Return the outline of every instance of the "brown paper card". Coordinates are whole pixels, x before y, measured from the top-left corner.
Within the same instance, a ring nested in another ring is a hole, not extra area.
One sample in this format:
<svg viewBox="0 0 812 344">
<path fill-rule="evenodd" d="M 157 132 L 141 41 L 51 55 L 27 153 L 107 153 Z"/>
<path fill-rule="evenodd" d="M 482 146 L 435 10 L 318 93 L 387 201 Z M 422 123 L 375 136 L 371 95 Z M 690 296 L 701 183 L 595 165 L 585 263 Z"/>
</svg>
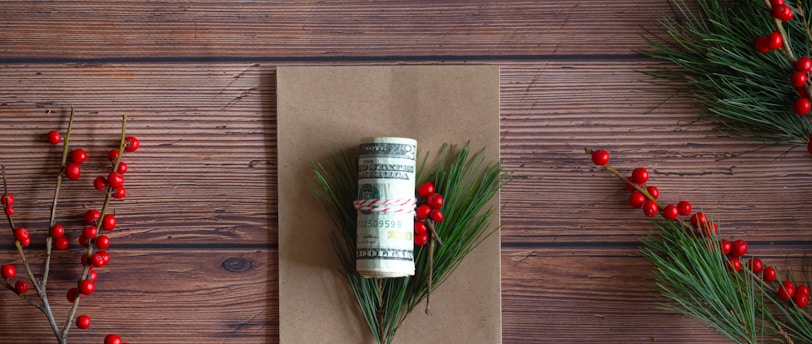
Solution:
<svg viewBox="0 0 812 344">
<path fill-rule="evenodd" d="M 340 266 L 329 240 L 333 224 L 311 191 L 311 161 L 322 161 L 339 150 L 357 147 L 361 138 L 373 136 L 409 137 L 417 140 L 419 152 L 437 152 L 443 142 L 462 145 L 470 140 L 472 149 L 487 147 L 489 159 L 499 160 L 499 71 L 497 66 L 281 66 L 277 72 L 278 112 L 279 223 L 279 295 L 281 343 L 374 343 L 346 281 L 340 273 Z M 469 254 L 449 279 L 432 294 L 432 316 L 426 316 L 422 304 L 414 310 L 396 335 L 395 343 L 501 343 L 500 240 L 498 232 Z M 494 202 L 497 210 L 491 222 L 495 229 L 499 222 L 498 202 Z"/>
</svg>

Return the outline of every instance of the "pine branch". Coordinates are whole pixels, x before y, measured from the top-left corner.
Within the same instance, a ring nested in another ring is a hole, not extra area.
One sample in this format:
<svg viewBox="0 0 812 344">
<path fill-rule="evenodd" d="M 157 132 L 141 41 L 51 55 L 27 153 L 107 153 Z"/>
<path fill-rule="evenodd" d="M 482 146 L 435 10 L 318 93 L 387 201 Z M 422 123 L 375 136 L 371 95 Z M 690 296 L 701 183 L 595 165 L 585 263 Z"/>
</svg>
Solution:
<svg viewBox="0 0 812 344">
<path fill-rule="evenodd" d="M 799 94 L 789 82 L 795 56 L 808 55 L 810 46 L 809 23 L 802 9 L 811 8 L 812 1 L 804 0 L 794 4 L 798 18 L 778 25 L 769 12 L 768 1 L 738 1 L 706 0 L 690 1 L 670 0 L 675 16 L 660 21 L 668 36 L 648 33 L 649 50 L 644 53 L 654 58 L 670 62 L 674 65 L 644 73 L 676 86 L 682 92 L 689 94 L 698 101 L 701 109 L 700 119 L 718 124 L 720 133 L 736 138 L 775 144 L 806 145 L 812 132 L 812 126 L 806 116 L 799 116 L 793 112 L 793 102 Z M 753 43 L 758 37 L 777 30 L 783 33 L 784 45 L 780 50 L 763 54 L 756 51 Z M 808 83 L 805 93 L 810 94 Z"/>
<path fill-rule="evenodd" d="M 362 314 L 378 344 L 391 343 L 397 331 L 414 308 L 429 296 L 431 289 L 437 288 L 449 277 L 464 258 L 496 230 L 488 231 L 490 217 L 495 212 L 488 203 L 511 178 L 498 163 L 488 161 L 484 150 L 472 153 L 467 145 L 461 148 L 444 145 L 437 157 L 430 164 L 428 153 L 418 168 L 417 174 L 418 184 L 431 179 L 445 198 L 444 214 L 446 218 L 434 227 L 437 235 L 442 238 L 444 244 L 436 247 L 425 246 L 415 249 L 415 276 L 396 278 L 363 278 L 355 270 L 356 210 L 352 205 L 357 191 L 357 170 L 358 152 L 354 150 L 340 152 L 324 163 L 313 162 L 312 169 L 315 184 L 313 192 L 324 207 L 336 227 L 330 234 L 330 239 L 351 289 L 357 300 Z"/>
</svg>

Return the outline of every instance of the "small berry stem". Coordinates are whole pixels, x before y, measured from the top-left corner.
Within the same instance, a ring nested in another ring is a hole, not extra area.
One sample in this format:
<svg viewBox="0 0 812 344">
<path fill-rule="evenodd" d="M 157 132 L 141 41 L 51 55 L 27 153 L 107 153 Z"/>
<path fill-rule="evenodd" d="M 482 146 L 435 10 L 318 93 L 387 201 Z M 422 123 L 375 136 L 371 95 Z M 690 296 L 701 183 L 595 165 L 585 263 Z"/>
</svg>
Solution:
<svg viewBox="0 0 812 344">
<path fill-rule="evenodd" d="M 628 185 L 632 186 L 638 191 L 642 193 L 647 199 L 653 201 L 658 207 L 658 209 L 662 209 L 662 208 L 656 198 L 651 195 L 646 188 L 640 186 L 633 182 L 623 175 L 610 165 L 608 163 L 602 167 L 606 168 L 605 169 L 617 177 L 622 180 Z M 584 149 L 587 154 L 592 154 L 593 150 L 591 148 L 585 147 Z"/>
<path fill-rule="evenodd" d="M 431 233 L 431 237 L 436 240 L 438 245 L 442 247 L 443 243 L 440 237 L 437 233 L 435 229 L 434 222 L 432 221 L 426 220 L 425 222 Z"/>
<path fill-rule="evenodd" d="M 56 212 L 62 181 L 64 168 L 67 162 L 69 151 L 69 143 L 71 134 L 71 130 L 74 117 L 74 109 L 71 107 L 68 123 L 63 143 L 63 147 L 61 161 L 59 171 L 60 171 L 57 175 L 57 179 L 50 212 L 49 223 L 49 228 L 56 223 Z M 43 288 L 44 290 L 47 285 L 50 269 L 50 264 L 52 252 L 52 244 L 53 240 L 49 234 L 46 238 L 46 254 L 42 282 Z"/>
<path fill-rule="evenodd" d="M 433 226 L 429 225 L 432 233 L 428 243 L 428 268 L 429 272 L 427 276 L 426 302 L 425 313 L 429 316 L 431 316 L 430 304 L 431 300 L 432 281 L 433 273 L 433 262 L 434 244 L 437 237 L 434 234 Z"/>
<path fill-rule="evenodd" d="M 20 242 L 21 241 L 15 240 L 15 246 L 22 263 L 25 271 L 31 283 L 34 287 L 42 303 L 38 304 L 34 303 L 29 297 L 19 294 L 20 298 L 26 301 L 41 311 L 46 317 L 52 330 L 57 338 L 63 343 L 55 318 L 48 302 L 46 291 L 44 283 L 40 283 L 34 275 Z M 0 173 L 2 176 L 4 193 L 8 195 L 8 185 L 4 166 L 0 166 Z M 13 217 L 7 214 L 7 219 L 13 233 L 15 227 Z M 1 281 L 4 286 L 16 293 L 16 289 L 10 285 L 5 281 Z"/>
</svg>

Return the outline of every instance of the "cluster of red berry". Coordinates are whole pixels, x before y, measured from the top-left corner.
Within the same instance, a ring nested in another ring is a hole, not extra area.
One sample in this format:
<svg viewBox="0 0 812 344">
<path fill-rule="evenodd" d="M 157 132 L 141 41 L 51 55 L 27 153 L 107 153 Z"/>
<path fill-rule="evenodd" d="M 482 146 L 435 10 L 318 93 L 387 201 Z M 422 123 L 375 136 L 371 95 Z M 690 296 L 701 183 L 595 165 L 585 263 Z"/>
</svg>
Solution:
<svg viewBox="0 0 812 344">
<path fill-rule="evenodd" d="M 696 236 L 715 238 L 718 233 L 718 224 L 712 221 L 702 212 L 696 212 L 692 214 L 692 205 L 687 201 L 681 201 L 676 204 L 668 204 L 661 210 L 657 201 L 659 197 L 659 191 L 655 186 L 645 186 L 649 179 L 649 174 L 647 170 L 641 167 L 635 168 L 630 177 L 624 177 L 608 164 L 610 157 L 608 152 L 604 150 L 587 151 L 591 153 L 592 162 L 596 165 L 604 167 L 626 181 L 626 187 L 633 192 L 629 199 L 629 205 L 635 208 L 642 208 L 645 215 L 654 216 L 660 213 L 667 221 L 688 221 Z M 748 243 L 740 238 L 732 242 L 726 239 L 719 239 L 718 247 L 728 260 L 727 268 L 733 273 L 738 273 L 742 268 L 742 260 L 748 251 Z M 778 283 L 777 294 L 780 299 L 786 301 L 792 299 L 795 305 L 800 308 L 804 308 L 809 304 L 810 288 L 804 284 L 796 286 L 791 280 L 787 279 Z M 762 278 L 767 283 L 777 280 L 777 273 L 774 267 L 765 267 L 762 261 L 756 257 L 750 257 L 746 263 L 752 273 Z M 683 218 L 679 216 L 684 216 L 688 219 Z"/>
<path fill-rule="evenodd" d="M 14 202 L 14 195 L 10 194 L 3 193 L 0 197 L 0 203 L 4 208 L 4 212 L 7 216 L 11 216 L 14 215 L 14 210 L 13 206 Z"/>
<path fill-rule="evenodd" d="M 771 51 L 779 49 L 783 44 L 783 37 L 779 31 L 774 31 L 766 35 L 758 37 L 755 42 L 755 46 L 756 50 L 762 53 L 767 53 Z M 784 3 L 784 0 L 770 0 L 770 10 L 773 17 L 784 22 L 790 21 L 795 17 L 792 9 Z"/>
<path fill-rule="evenodd" d="M 431 225 L 428 221 L 432 221 L 436 223 L 442 222 L 444 218 L 441 209 L 444 203 L 444 199 L 442 195 L 435 192 L 435 185 L 431 182 L 425 182 L 417 188 L 417 195 L 420 200 L 419 204 L 415 210 L 414 237 L 414 241 L 416 245 L 421 246 L 425 245 L 430 238 L 429 230 Z"/>
<path fill-rule="evenodd" d="M 126 196 L 123 176 L 128 170 L 127 164 L 122 161 L 119 149 L 112 149 L 107 155 L 107 160 L 112 163 L 111 172 L 106 176 L 99 176 L 92 182 L 96 189 L 105 192 L 106 198 L 101 210 L 92 209 L 85 212 L 84 217 L 85 224 L 78 238 L 79 245 L 87 249 L 80 259 L 83 269 L 82 276 L 75 287 L 68 289 L 67 300 L 77 306 L 77 301 L 84 295 L 91 295 L 95 290 L 98 274 L 95 270 L 110 263 L 110 254 L 106 251 L 110 246 L 110 237 L 99 234 L 101 230 L 109 232 L 115 229 L 117 222 L 115 214 L 105 214 L 110 198 L 120 199 Z M 67 156 L 63 156 L 63 165 L 59 175 L 71 180 L 78 180 L 81 176 L 81 164 L 88 160 L 88 154 L 84 149 L 78 148 L 68 151 L 66 146 L 63 152 L 67 152 Z M 8 219 L 13 231 L 20 255 L 23 255 L 22 247 L 27 247 L 31 241 L 29 232 L 23 227 L 14 225 L 13 195 L 5 192 L 1 198 Z M 70 240 L 64 226 L 58 223 L 54 223 L 52 218 L 52 224 L 46 235 L 46 249 L 50 251 L 51 247 L 57 250 L 67 250 L 70 246 Z M 17 268 L 11 264 L 0 266 L 0 274 L 5 280 L 0 283 L 22 296 L 30 289 L 30 282 L 23 280 L 17 280 L 12 288 L 10 283 L 17 275 Z M 137 138 L 131 136 L 124 138 L 120 146 L 126 152 L 135 152 L 141 144 Z M 91 318 L 86 315 L 78 315 L 75 323 L 78 328 L 85 329 L 90 328 Z M 54 145 L 62 143 L 63 139 L 58 131 L 52 130 L 47 135 L 47 140 Z M 121 336 L 110 334 L 105 337 L 104 344 L 123 344 Z M 42 281 L 32 280 L 43 302 L 47 302 L 44 297 L 45 287 Z M 30 268 L 24 263 L 26 270 Z M 67 138 L 64 144 L 68 145 Z"/>
<path fill-rule="evenodd" d="M 792 54 L 788 54 L 787 57 L 793 65 L 793 71 L 790 77 L 790 84 L 795 87 L 799 97 L 793 103 L 793 112 L 799 115 L 808 115 L 812 110 L 812 100 L 810 100 L 810 94 L 807 89 L 807 84 L 809 80 L 809 73 L 812 72 L 812 59 L 808 56 L 802 56 L 796 60 Z M 784 38 L 780 30 L 776 30 L 768 34 L 757 38 L 754 45 L 756 50 L 761 53 L 769 53 L 770 51 L 777 50 L 784 44 Z M 794 18 L 794 10 L 782 0 L 769 0 L 771 16 L 782 23 L 790 21 Z"/>
<path fill-rule="evenodd" d="M 15 266 L 11 264 L 4 264 L 0 269 L 0 276 L 1 276 L 8 281 L 12 280 L 16 277 L 17 271 Z M 17 280 L 14 285 L 14 290 L 19 294 L 25 294 L 29 290 L 30 286 L 28 282 L 24 280 Z"/>
</svg>

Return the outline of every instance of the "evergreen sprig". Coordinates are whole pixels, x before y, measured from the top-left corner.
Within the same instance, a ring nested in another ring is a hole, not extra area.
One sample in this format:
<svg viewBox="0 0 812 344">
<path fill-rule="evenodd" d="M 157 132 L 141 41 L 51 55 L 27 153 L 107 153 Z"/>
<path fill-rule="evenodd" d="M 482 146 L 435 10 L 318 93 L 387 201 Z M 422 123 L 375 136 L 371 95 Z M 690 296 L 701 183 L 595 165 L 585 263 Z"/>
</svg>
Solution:
<svg viewBox="0 0 812 344">
<path fill-rule="evenodd" d="M 430 247 L 426 245 L 415 250 L 415 276 L 399 278 L 366 278 L 357 273 L 355 268 L 356 212 L 353 203 L 357 193 L 358 150 L 342 151 L 323 163 L 313 162 L 312 170 L 316 186 L 313 191 L 328 213 L 335 225 L 330 238 L 346 278 L 370 330 L 377 342 L 381 344 L 392 342 L 397 331 L 414 308 L 424 301 L 430 293 L 448 279 L 464 257 L 496 231 L 489 228 L 494 209 L 489 203 L 511 178 L 499 163 L 488 160 L 486 150 L 472 152 L 469 146 L 444 145 L 432 161 L 427 153 L 417 171 L 417 185 L 429 180 L 435 184 L 437 192 L 444 195 L 445 203 L 443 208 L 444 220 L 436 225 L 435 229 L 444 244 L 433 249 L 433 266 L 429 266 Z"/>
<path fill-rule="evenodd" d="M 674 16 L 662 19 L 660 23 L 666 35 L 650 32 L 646 35 L 650 49 L 644 52 L 649 56 L 673 63 L 669 66 L 645 72 L 676 87 L 679 91 L 692 95 L 698 102 L 702 110 L 699 118 L 718 124 L 721 133 L 736 138 L 774 144 L 807 145 L 812 129 L 808 118 L 794 113 L 793 102 L 800 94 L 789 82 L 796 57 L 810 55 L 810 18 L 804 13 L 812 8 L 812 0 L 785 1 L 795 11 L 795 19 L 782 23 L 771 16 L 769 0 L 668 0 L 674 10 Z M 753 44 L 757 38 L 774 31 L 782 32 L 784 45 L 781 49 L 765 53 L 757 52 Z"/>
<path fill-rule="evenodd" d="M 766 278 L 767 267 L 763 270 L 752 268 L 761 262 L 748 253 L 746 247 L 734 254 L 731 248 L 725 251 L 719 223 L 707 218 L 702 211 L 691 214 L 691 206 L 670 215 L 664 210 L 675 205 L 663 206 L 658 197 L 649 192 L 648 175 L 641 183 L 633 182 L 608 163 L 609 157 L 607 151 L 596 151 L 586 148 L 586 152 L 593 155 L 593 162 L 616 176 L 633 189 L 645 196 L 646 202 L 656 203 L 656 210 L 648 216 L 662 215 L 664 219 L 653 223 L 657 230 L 641 239 L 641 254 L 653 264 L 652 276 L 666 301 L 662 303 L 663 307 L 693 318 L 735 342 L 751 344 L 760 343 L 812 343 L 812 317 L 807 311 L 809 302 L 793 297 L 789 300 L 781 300 L 778 296 L 783 281 L 792 281 L 798 285 L 810 285 L 810 275 L 796 276 L 788 269 L 781 279 L 776 279 L 777 272 Z"/>
</svg>

